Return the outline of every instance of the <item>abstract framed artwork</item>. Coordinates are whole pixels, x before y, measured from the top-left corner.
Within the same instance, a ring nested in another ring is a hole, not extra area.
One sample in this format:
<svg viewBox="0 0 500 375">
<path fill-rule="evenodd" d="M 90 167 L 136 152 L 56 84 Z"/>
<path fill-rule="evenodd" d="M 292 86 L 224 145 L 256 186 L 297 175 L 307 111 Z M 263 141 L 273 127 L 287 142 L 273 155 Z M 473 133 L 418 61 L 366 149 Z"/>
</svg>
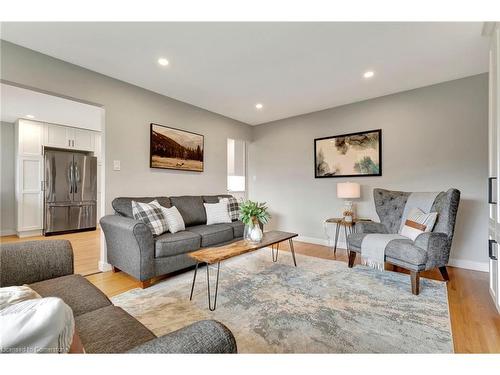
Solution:
<svg viewBox="0 0 500 375">
<path fill-rule="evenodd" d="M 381 129 L 366 131 L 314 139 L 315 167 L 315 178 L 346 177 L 382 176 L 382 133 Z"/>
<path fill-rule="evenodd" d="M 190 171 L 203 172 L 204 168 L 204 137 L 203 135 L 157 124 L 150 123 L 150 168 L 170 169 Z"/>
</svg>

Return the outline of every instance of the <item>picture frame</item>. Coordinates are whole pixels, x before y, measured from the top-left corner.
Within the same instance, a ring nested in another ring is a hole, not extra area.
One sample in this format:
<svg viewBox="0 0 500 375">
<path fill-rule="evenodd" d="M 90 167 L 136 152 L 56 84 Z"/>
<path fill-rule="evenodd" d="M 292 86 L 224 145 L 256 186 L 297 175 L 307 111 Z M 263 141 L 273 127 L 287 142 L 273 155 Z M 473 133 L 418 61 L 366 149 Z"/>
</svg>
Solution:
<svg viewBox="0 0 500 375">
<path fill-rule="evenodd" d="M 314 139 L 314 160 L 315 178 L 366 177 L 382 176 L 382 129 L 364 131 L 319 138 Z"/>
<path fill-rule="evenodd" d="M 176 128 L 154 123 L 150 123 L 150 168 L 178 170 L 196 172 L 204 172 L 204 135 Z"/>
</svg>

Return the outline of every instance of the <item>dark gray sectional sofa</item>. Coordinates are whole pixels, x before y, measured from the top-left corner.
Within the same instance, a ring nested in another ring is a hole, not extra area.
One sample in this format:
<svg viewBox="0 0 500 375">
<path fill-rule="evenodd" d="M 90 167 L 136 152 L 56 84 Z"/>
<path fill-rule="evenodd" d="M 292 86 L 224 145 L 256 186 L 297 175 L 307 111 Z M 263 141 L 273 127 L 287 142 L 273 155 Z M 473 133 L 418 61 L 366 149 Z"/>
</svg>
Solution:
<svg viewBox="0 0 500 375">
<path fill-rule="evenodd" d="M 113 200 L 112 205 L 116 214 L 104 216 L 100 222 L 106 241 L 108 262 L 115 268 L 123 271 L 141 281 L 143 287 L 149 286 L 152 278 L 186 268 L 195 265 L 195 261 L 188 257 L 188 253 L 204 247 L 216 246 L 242 239 L 245 225 L 240 221 L 224 224 L 205 225 L 207 221 L 204 203 L 218 203 L 220 197 L 231 197 L 231 195 L 222 194 L 210 196 L 140 197 L 120 197 Z M 176 206 L 185 222 L 186 230 L 173 234 L 169 232 L 154 237 L 148 227 L 143 223 L 133 219 L 131 200 L 148 203 L 155 199 L 164 207 Z"/>
<path fill-rule="evenodd" d="M 73 251 L 70 242 L 66 240 L 43 240 L 0 244 L 0 287 L 27 284 L 43 297 L 59 297 L 72 309 L 78 334 L 87 353 L 122 353 L 126 352 L 141 353 L 236 353 L 236 342 L 230 330 L 220 323 L 213 320 L 200 321 L 176 331 L 157 338 L 149 329 L 121 308 L 113 305 L 107 296 L 82 276 L 73 274 Z"/>
</svg>

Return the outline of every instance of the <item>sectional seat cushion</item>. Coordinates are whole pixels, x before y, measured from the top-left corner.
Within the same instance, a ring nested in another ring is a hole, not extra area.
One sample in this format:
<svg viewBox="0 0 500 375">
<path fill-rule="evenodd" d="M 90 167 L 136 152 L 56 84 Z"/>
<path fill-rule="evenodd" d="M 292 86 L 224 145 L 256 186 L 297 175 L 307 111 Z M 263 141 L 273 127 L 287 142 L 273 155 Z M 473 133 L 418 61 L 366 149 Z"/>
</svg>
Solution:
<svg viewBox="0 0 500 375">
<path fill-rule="evenodd" d="M 86 279 L 82 276 L 77 274 L 70 275 L 46 280 L 28 285 L 42 297 L 57 297 L 62 299 L 66 304 L 70 306 L 75 317 L 106 306 L 111 305 L 111 301 L 98 289 Z"/>
<path fill-rule="evenodd" d="M 235 221 L 234 220 L 231 224 L 227 224 L 230 225 L 233 229 L 233 234 L 234 238 L 242 238 L 244 234 L 244 228 L 245 226 L 243 222 L 239 220 Z"/>
<path fill-rule="evenodd" d="M 206 224 L 207 219 L 205 209 L 203 205 L 203 200 L 201 196 L 180 196 L 176 197 L 170 197 L 171 205 L 176 207 L 180 213 L 184 221 L 186 227 L 196 225 Z"/>
<path fill-rule="evenodd" d="M 117 197 L 112 202 L 112 206 L 116 213 L 122 216 L 133 218 L 132 206 L 131 202 L 134 201 L 144 203 L 148 203 L 152 201 L 157 200 L 161 206 L 166 207 L 171 207 L 170 199 L 167 197 L 135 197 L 137 198 L 129 197 Z"/>
<path fill-rule="evenodd" d="M 75 324 L 84 348 L 87 353 L 122 353 L 157 337 L 137 320 L 120 308 L 112 305 L 86 313 L 75 318 Z"/>
<path fill-rule="evenodd" d="M 187 231 L 197 234 L 201 235 L 201 246 L 204 247 L 214 246 L 225 242 L 233 240 L 234 236 L 233 233 L 233 229 L 230 224 L 215 224 L 213 225 L 201 225 L 188 227 Z"/>
<path fill-rule="evenodd" d="M 155 243 L 155 256 L 156 258 L 172 256 L 187 253 L 199 249 L 201 245 L 201 235 L 196 233 L 185 231 L 181 231 L 176 233 L 165 233 L 157 237 Z"/>
</svg>

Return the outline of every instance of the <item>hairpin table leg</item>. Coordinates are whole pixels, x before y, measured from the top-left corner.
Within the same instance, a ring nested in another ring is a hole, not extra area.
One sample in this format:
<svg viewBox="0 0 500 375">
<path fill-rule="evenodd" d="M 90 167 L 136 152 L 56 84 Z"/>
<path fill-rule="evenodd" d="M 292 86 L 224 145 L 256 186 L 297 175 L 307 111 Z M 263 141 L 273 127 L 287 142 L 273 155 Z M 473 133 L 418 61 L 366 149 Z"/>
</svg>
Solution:
<svg viewBox="0 0 500 375">
<path fill-rule="evenodd" d="M 193 293 L 196 279 L 198 267 L 199 263 L 197 261 L 195 268 L 195 270 L 193 278 L 192 286 L 190 296 L 190 300 L 192 300 Z"/>
<path fill-rule="evenodd" d="M 272 258 L 273 262 L 277 262 L 278 258 L 279 244 L 280 243 L 276 243 L 276 255 L 274 252 L 274 243 L 272 246 Z"/>
<path fill-rule="evenodd" d="M 220 266 L 220 262 L 218 262 L 217 265 L 217 271 L 216 282 L 214 300 L 213 307 L 211 303 L 210 282 L 209 269 L 209 265 L 207 265 L 207 282 L 208 300 L 209 310 L 213 312 L 216 308 L 218 289 L 219 276 Z"/>
<path fill-rule="evenodd" d="M 291 250 L 292 255 L 295 267 L 297 267 L 297 265 L 296 261 L 294 248 L 292 239 L 289 239 L 290 250 Z"/>
</svg>

